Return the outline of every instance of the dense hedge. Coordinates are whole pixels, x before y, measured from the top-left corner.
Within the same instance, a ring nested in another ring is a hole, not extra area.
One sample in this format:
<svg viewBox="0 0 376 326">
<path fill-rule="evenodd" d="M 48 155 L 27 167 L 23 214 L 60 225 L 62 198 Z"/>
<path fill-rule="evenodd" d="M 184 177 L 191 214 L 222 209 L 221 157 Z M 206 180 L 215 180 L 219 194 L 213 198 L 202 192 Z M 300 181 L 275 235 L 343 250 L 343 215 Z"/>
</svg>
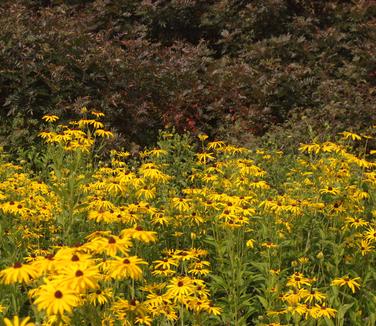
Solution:
<svg viewBox="0 0 376 326">
<path fill-rule="evenodd" d="M 345 129 L 363 130 L 375 120 L 376 51 L 374 46 L 376 30 L 372 19 L 376 11 L 371 2 L 278 0 L 256 1 L 156 1 L 124 0 L 114 1 L 44 0 L 4 1 L 0 8 L 0 105 L 2 142 L 17 147 L 32 140 L 28 130 L 41 127 L 37 121 L 44 113 L 51 112 L 68 118 L 85 105 L 91 108 L 99 108 L 107 113 L 107 122 L 127 138 L 140 145 L 153 142 L 159 128 L 172 125 L 179 130 L 204 131 L 215 137 L 219 135 L 246 143 L 268 131 L 294 142 L 294 133 L 305 131 L 310 124 L 313 134 L 320 134 L 326 123 L 325 135 Z"/>
</svg>

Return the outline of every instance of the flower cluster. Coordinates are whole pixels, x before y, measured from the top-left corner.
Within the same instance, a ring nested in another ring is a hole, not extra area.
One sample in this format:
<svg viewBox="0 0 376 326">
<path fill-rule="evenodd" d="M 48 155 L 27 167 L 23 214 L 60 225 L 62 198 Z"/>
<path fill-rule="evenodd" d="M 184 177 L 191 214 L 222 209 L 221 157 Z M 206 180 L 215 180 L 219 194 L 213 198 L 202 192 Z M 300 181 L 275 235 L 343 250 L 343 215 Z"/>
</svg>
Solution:
<svg viewBox="0 0 376 326">
<path fill-rule="evenodd" d="M 126 151 L 116 149 L 100 152 L 114 135 L 105 129 L 101 112 L 83 110 L 84 118 L 65 125 L 53 125 L 59 118 L 50 114 L 42 118 L 52 127 L 39 135 L 46 141 L 45 170 L 32 174 L 22 167 L 6 161 L 0 166 L 0 222 L 2 235 L 1 250 L 8 253 L 1 265 L 0 280 L 3 286 L 0 313 L 6 325 L 14 323 L 32 326 L 31 319 L 44 325 L 120 324 L 125 325 L 172 325 L 176 322 L 201 325 L 236 324 L 284 325 L 291 324 L 308 325 L 334 319 L 340 324 L 363 324 L 375 309 L 373 269 L 376 239 L 376 163 L 372 160 L 373 150 L 367 150 L 370 155 L 360 154 L 350 147 L 349 142 L 361 142 L 369 136 L 344 133 L 338 142 L 302 144 L 297 155 L 291 156 L 278 151 L 252 150 L 227 144 L 221 141 L 208 141 L 207 135 L 200 135 L 196 145 L 190 138 L 163 132 L 158 147 L 138 153 L 138 158 Z M 28 306 L 10 305 L 11 298 L 18 298 L 14 302 L 28 302 Z M 30 314 L 21 322 L 18 315 L 26 311 Z M 101 161 L 97 157 L 108 157 Z"/>
</svg>

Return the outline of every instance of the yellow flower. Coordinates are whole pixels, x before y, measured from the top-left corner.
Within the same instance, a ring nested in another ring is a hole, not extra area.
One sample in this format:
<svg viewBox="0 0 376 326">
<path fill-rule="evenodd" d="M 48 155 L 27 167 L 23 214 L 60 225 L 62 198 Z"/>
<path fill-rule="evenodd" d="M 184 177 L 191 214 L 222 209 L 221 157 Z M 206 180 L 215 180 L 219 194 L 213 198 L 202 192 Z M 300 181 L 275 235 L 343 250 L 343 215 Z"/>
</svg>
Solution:
<svg viewBox="0 0 376 326">
<path fill-rule="evenodd" d="M 261 244 L 261 246 L 266 248 L 268 249 L 277 248 L 278 246 L 278 245 L 271 242 L 265 242 Z"/>
<path fill-rule="evenodd" d="M 163 268 L 164 269 L 170 269 L 172 265 L 173 266 L 177 267 L 178 266 L 178 262 L 173 258 L 166 258 L 162 260 L 157 260 L 152 263 L 156 263 L 155 264 L 154 268 L 157 269 Z"/>
<path fill-rule="evenodd" d="M 254 248 L 254 244 L 255 240 L 251 239 L 250 239 L 246 242 L 246 246 L 249 248 Z"/>
<path fill-rule="evenodd" d="M 94 306 L 101 305 L 102 305 L 108 302 L 113 295 L 112 290 L 108 288 L 103 290 L 99 289 L 98 289 L 94 292 L 88 294 L 87 298 L 88 302 L 94 305 Z"/>
<path fill-rule="evenodd" d="M 173 206 L 180 211 L 183 212 L 189 211 L 190 207 L 189 200 L 184 198 L 176 197 L 172 199 Z"/>
<path fill-rule="evenodd" d="M 98 130 L 95 130 L 94 134 L 97 136 L 104 138 L 110 138 L 114 137 L 114 134 L 112 132 L 101 129 L 96 129 Z"/>
<path fill-rule="evenodd" d="M 97 266 L 91 266 L 86 263 L 79 264 L 74 264 L 66 266 L 61 272 L 59 279 L 61 279 L 61 285 L 65 286 L 68 288 L 78 292 L 81 292 L 87 289 L 92 289 L 98 287 L 98 282 L 101 276 L 100 275 Z"/>
<path fill-rule="evenodd" d="M 341 287 L 346 285 L 350 288 L 353 293 L 355 293 L 356 289 L 360 287 L 360 284 L 356 281 L 360 280 L 360 277 L 357 277 L 352 279 L 347 276 L 343 276 L 345 277 L 334 279 L 331 283 L 331 285 L 337 285 Z"/>
<path fill-rule="evenodd" d="M 91 125 L 96 129 L 99 129 L 104 127 L 104 125 L 103 123 L 93 119 L 82 119 L 78 121 L 78 127 L 82 129 L 83 128 L 86 126 Z"/>
<path fill-rule="evenodd" d="M 204 309 L 210 314 L 217 316 L 221 314 L 222 312 L 222 308 L 214 306 L 210 301 L 209 306 Z"/>
<path fill-rule="evenodd" d="M 303 315 L 307 313 L 307 306 L 306 304 L 296 303 L 293 305 L 288 307 L 287 310 L 287 311 L 291 312 L 293 316 L 299 315 L 299 316 Z"/>
<path fill-rule="evenodd" d="M 137 225 L 133 227 L 135 228 L 123 229 L 120 233 L 122 237 L 128 236 L 132 238 L 146 243 L 155 242 L 157 241 L 157 232 L 153 231 L 148 231 L 144 230 L 141 226 Z"/>
<path fill-rule="evenodd" d="M 34 302 L 37 306 L 39 310 L 45 310 L 48 315 L 55 315 L 59 314 L 62 315 L 66 312 L 71 313 L 74 307 L 78 305 L 79 300 L 75 292 L 59 285 L 58 283 L 48 282 L 40 287 L 40 288 L 36 293 L 37 298 Z"/>
<path fill-rule="evenodd" d="M 303 152 L 312 153 L 318 154 L 320 151 L 320 145 L 315 143 L 311 144 L 301 144 L 299 148 L 299 151 Z"/>
<path fill-rule="evenodd" d="M 136 317 L 135 322 L 136 324 L 140 324 L 148 326 L 151 326 L 152 324 L 152 318 L 146 315 L 142 316 L 140 316 Z"/>
<path fill-rule="evenodd" d="M 129 236 L 123 235 L 121 238 L 113 235 L 107 238 L 101 237 L 93 239 L 89 244 L 88 242 L 88 248 L 98 253 L 105 253 L 111 256 L 115 256 L 119 252 L 126 254 L 129 252 L 129 249 L 132 245 L 131 241 Z"/>
<path fill-rule="evenodd" d="M 322 194 L 327 194 L 338 195 L 340 194 L 340 190 L 338 188 L 334 188 L 334 187 L 329 186 L 324 188 L 323 188 L 319 190 L 319 193 Z"/>
<path fill-rule="evenodd" d="M 158 157 L 160 157 L 168 154 L 167 150 L 162 149 L 158 148 L 156 148 L 151 150 L 147 153 L 150 155 L 154 157 L 160 158 Z"/>
<path fill-rule="evenodd" d="M 367 226 L 369 223 L 366 221 L 360 218 L 347 217 L 345 220 L 350 226 L 355 228 L 356 229 L 361 226 Z"/>
<path fill-rule="evenodd" d="M 202 134 L 198 135 L 198 138 L 202 141 L 206 140 L 208 137 L 209 136 L 205 134 Z"/>
<path fill-rule="evenodd" d="M 196 154 L 197 158 L 200 163 L 205 164 L 209 161 L 212 160 L 216 159 L 215 158 L 213 155 L 213 153 L 209 152 L 202 152 L 204 153 L 200 153 Z"/>
<path fill-rule="evenodd" d="M 209 142 L 207 148 L 210 149 L 215 149 L 213 150 L 221 148 L 226 145 L 225 144 L 223 141 L 212 141 L 214 142 Z"/>
<path fill-rule="evenodd" d="M 142 279 L 142 269 L 138 266 L 143 264 L 147 265 L 147 262 L 144 261 L 136 256 L 129 256 L 127 257 L 115 257 L 114 256 L 115 260 L 108 261 L 108 269 L 107 271 L 109 275 L 115 279 L 131 278 L 132 279 Z"/>
<path fill-rule="evenodd" d="M 363 138 L 359 135 L 351 132 L 343 131 L 345 132 L 339 133 L 343 136 L 343 140 L 344 139 L 361 140 Z"/>
<path fill-rule="evenodd" d="M 21 283 L 24 282 L 26 283 L 37 276 L 37 271 L 32 266 L 20 263 L 21 262 L 16 262 L 13 266 L 3 270 L 0 273 L 0 278 L 2 283 L 7 284 Z"/>
<path fill-rule="evenodd" d="M 13 321 L 7 318 L 4 318 L 3 323 L 4 321 L 5 326 L 35 326 L 35 324 L 31 322 L 29 322 L 30 318 L 31 317 L 28 317 L 24 318 L 21 322 L 18 316 L 14 316 L 13 319 Z"/>
<path fill-rule="evenodd" d="M 366 232 L 364 235 L 366 240 L 367 240 L 371 241 L 369 242 L 376 241 L 376 228 L 374 227 L 370 227 Z"/>
<path fill-rule="evenodd" d="M 317 304 L 309 310 L 309 314 L 314 318 L 317 319 L 323 317 L 330 318 L 334 318 L 337 311 L 335 309 L 327 307 L 324 305 L 321 306 Z"/>
<path fill-rule="evenodd" d="M 42 121 L 43 120 L 47 122 L 54 122 L 58 120 L 59 118 L 58 116 L 54 115 L 45 115 L 42 117 Z"/>
<path fill-rule="evenodd" d="M 151 200 L 155 198 L 156 196 L 156 187 L 152 187 L 148 186 L 145 185 L 145 186 L 139 189 L 136 193 L 138 199 Z"/>
<path fill-rule="evenodd" d="M 101 112 L 95 111 L 91 111 L 92 116 L 93 115 L 97 118 L 105 116 L 105 114 Z"/>
<path fill-rule="evenodd" d="M 308 291 L 306 290 L 302 292 L 302 296 L 305 300 L 303 301 L 306 303 L 311 303 L 314 301 L 321 303 L 326 297 L 326 295 L 317 290 L 313 289 L 312 289 Z"/>
<path fill-rule="evenodd" d="M 294 287 L 299 288 L 303 285 L 309 285 L 311 284 L 311 280 L 308 278 L 304 277 L 304 276 L 302 273 L 296 272 L 291 276 L 289 278 L 287 284 L 287 286 L 291 286 Z"/>
<path fill-rule="evenodd" d="M 166 296 L 175 300 L 179 300 L 185 297 L 188 297 L 194 292 L 195 288 L 192 280 L 188 277 L 176 277 L 172 278 L 167 288 Z"/>
<path fill-rule="evenodd" d="M 361 252 L 362 256 L 364 256 L 368 253 L 372 252 L 375 248 L 375 247 L 371 245 L 369 240 L 361 240 L 360 244 L 358 245 Z"/>
</svg>

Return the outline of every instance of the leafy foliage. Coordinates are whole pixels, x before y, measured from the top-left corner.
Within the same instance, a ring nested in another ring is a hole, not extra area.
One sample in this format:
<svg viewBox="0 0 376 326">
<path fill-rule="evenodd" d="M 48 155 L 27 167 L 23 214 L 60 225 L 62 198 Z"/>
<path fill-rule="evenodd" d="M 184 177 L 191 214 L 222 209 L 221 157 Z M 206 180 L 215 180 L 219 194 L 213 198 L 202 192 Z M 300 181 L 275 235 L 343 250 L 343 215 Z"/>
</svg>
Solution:
<svg viewBox="0 0 376 326">
<path fill-rule="evenodd" d="M 107 112 L 107 122 L 129 140 L 144 146 L 155 141 L 159 129 L 165 126 L 174 126 L 179 131 L 187 130 L 197 133 L 204 131 L 214 137 L 220 136 L 246 144 L 254 142 L 254 138 L 281 126 L 289 143 L 294 143 L 294 131 L 307 129 L 304 120 L 309 122 L 315 135 L 321 135 L 323 122 L 330 126 L 324 133 L 331 134 L 346 129 L 362 130 L 374 121 L 375 77 L 375 26 L 372 20 L 376 7 L 367 1 L 357 3 L 342 1 L 309 2 L 297 0 L 239 1 L 205 1 L 201 0 L 147 1 L 132 0 L 108 1 L 80 1 L 76 0 L 26 1 L 5 1 L 1 6 L 0 57 L 0 105 L 3 122 L 1 129 L 2 137 L 11 148 L 19 148 L 21 144 L 32 143 L 31 125 L 47 112 L 55 112 L 66 118 L 73 116 L 84 104 Z M 10 126 L 16 126 L 24 131 L 14 134 Z"/>
</svg>

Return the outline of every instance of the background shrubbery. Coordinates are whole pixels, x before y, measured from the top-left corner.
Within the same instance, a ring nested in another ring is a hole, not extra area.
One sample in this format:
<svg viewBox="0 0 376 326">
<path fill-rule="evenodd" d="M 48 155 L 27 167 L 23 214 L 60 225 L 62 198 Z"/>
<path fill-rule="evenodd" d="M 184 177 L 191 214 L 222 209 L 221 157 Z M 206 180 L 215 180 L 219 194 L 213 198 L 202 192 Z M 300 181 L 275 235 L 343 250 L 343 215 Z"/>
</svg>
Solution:
<svg viewBox="0 0 376 326">
<path fill-rule="evenodd" d="M 376 9 L 372 2 L 278 0 L 258 1 L 147 1 L 125 0 L 114 1 L 44 0 L 4 1 L 0 8 L 0 86 L 1 142 L 15 148 L 32 143 L 34 134 L 31 130 L 44 128 L 38 122 L 43 114 L 51 112 L 66 118 L 72 117 L 83 105 L 105 111 L 108 124 L 126 138 L 139 145 L 154 143 L 159 128 L 172 125 L 178 130 L 207 133 L 214 138 L 219 135 L 246 145 L 255 141 L 255 136 L 269 135 L 267 139 L 279 138 L 282 146 L 288 146 L 313 135 L 326 137 L 345 129 L 362 130 L 375 121 L 375 87 L 376 65 L 374 16 Z M 307 134 L 307 126 L 313 131 Z"/>
</svg>

